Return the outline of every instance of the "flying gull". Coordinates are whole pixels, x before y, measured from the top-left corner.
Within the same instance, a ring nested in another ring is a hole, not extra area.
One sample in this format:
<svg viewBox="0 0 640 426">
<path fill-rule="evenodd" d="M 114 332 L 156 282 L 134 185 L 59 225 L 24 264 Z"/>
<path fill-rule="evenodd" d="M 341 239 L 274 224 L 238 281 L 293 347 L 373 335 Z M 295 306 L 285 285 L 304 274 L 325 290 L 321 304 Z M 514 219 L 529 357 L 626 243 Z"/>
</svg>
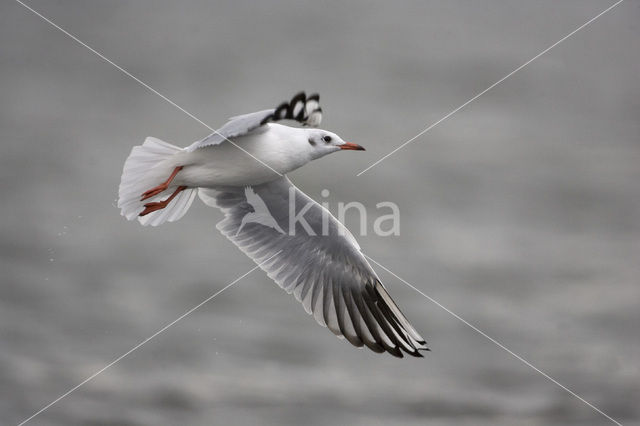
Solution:
<svg viewBox="0 0 640 426">
<path fill-rule="evenodd" d="M 344 141 L 334 133 L 316 128 L 321 122 L 322 114 L 317 93 L 307 96 L 303 92 L 274 108 L 233 117 L 217 131 L 185 148 L 181 148 L 149 136 L 141 146 L 134 147 L 125 163 L 119 190 L 118 208 L 128 220 L 136 219 L 143 225 L 155 226 L 180 219 L 187 211 L 197 194 L 208 205 L 221 209 L 225 218 L 216 225 L 219 230 L 288 293 L 292 293 L 308 313 L 338 336 L 359 347 L 365 346 L 378 353 L 387 352 L 400 358 L 405 353 L 418 357 L 428 349 L 425 341 L 413 327 L 395 303 L 366 259 L 352 234 L 322 206 L 314 201 L 292 184 L 285 174 L 329 153 L 346 150 L 365 150 L 361 146 Z M 297 121 L 303 127 L 291 127 L 276 123 L 283 120 Z"/>
</svg>

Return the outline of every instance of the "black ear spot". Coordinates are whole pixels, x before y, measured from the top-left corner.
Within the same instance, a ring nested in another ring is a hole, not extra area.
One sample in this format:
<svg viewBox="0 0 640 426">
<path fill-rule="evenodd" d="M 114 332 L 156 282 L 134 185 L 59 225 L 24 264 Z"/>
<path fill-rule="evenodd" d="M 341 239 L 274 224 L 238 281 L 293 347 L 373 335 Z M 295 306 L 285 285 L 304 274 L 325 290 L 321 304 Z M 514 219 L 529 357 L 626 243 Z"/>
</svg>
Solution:
<svg viewBox="0 0 640 426">
<path fill-rule="evenodd" d="M 316 144 L 316 142 L 311 138 L 309 138 L 308 141 L 311 146 L 315 146 Z"/>
</svg>

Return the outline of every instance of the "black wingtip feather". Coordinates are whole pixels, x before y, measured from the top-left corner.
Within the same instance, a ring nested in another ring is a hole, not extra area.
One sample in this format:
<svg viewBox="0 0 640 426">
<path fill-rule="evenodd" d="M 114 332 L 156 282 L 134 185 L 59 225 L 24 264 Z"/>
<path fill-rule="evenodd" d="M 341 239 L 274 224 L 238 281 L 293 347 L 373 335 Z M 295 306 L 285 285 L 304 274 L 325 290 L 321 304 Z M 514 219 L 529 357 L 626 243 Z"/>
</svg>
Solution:
<svg viewBox="0 0 640 426">
<path fill-rule="evenodd" d="M 383 297 L 377 287 L 383 285 L 377 281 L 376 285 L 366 287 L 365 297 L 365 301 L 370 308 L 380 326 L 389 339 L 395 344 L 398 351 L 402 350 L 409 355 L 416 357 L 425 357 L 419 352 L 422 350 L 427 350 L 425 341 L 416 334 L 417 339 L 412 336 L 410 331 L 406 329 L 403 323 L 408 324 L 408 321 L 395 305 L 395 310 L 386 303 L 394 303 L 387 292 L 387 298 Z M 401 315 L 402 319 L 396 316 Z M 408 327 L 412 328 L 409 324 Z"/>
<path fill-rule="evenodd" d="M 297 121 L 306 126 L 317 126 L 319 122 L 317 115 L 318 113 L 322 114 L 322 110 L 319 106 L 312 111 L 307 111 L 307 103 L 310 101 L 314 101 L 319 105 L 319 94 L 315 93 L 308 97 L 304 91 L 296 93 L 289 101 L 284 101 L 276 108 L 274 112 L 263 119 L 260 123 L 262 125 L 272 121 L 278 121 L 287 119 Z M 314 118 L 310 120 L 313 116 Z"/>
</svg>

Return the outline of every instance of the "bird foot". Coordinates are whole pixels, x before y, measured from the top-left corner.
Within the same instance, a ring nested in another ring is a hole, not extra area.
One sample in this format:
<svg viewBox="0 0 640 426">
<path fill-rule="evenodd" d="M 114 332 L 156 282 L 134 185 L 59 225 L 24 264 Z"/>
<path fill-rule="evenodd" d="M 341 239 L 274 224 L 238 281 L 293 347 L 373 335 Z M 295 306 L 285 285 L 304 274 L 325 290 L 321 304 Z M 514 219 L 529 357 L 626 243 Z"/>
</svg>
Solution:
<svg viewBox="0 0 640 426">
<path fill-rule="evenodd" d="M 179 171 L 183 170 L 183 166 L 177 166 L 173 171 L 167 180 L 163 183 L 159 185 L 144 192 L 141 196 L 141 201 L 143 201 L 159 194 L 167 189 Z"/>
<path fill-rule="evenodd" d="M 168 189 L 168 185 L 165 183 L 162 184 L 157 186 L 149 190 L 144 192 L 141 196 L 140 202 L 141 201 L 143 201 L 159 194 Z"/>
<path fill-rule="evenodd" d="M 164 191 L 166 191 L 168 187 L 170 186 L 163 183 L 162 185 L 159 185 L 143 193 L 139 201 L 143 201 L 149 199 L 149 198 L 154 197 Z"/>
<path fill-rule="evenodd" d="M 138 216 L 144 216 L 158 210 L 164 209 L 179 193 L 187 188 L 186 186 L 179 186 L 167 199 L 157 202 L 151 202 L 144 204 L 145 209 Z"/>
<path fill-rule="evenodd" d="M 144 205 L 145 209 L 138 215 L 140 216 L 144 216 L 158 210 L 164 209 L 167 205 L 168 204 L 167 200 L 162 200 L 164 201 L 157 202 L 153 202 L 147 203 Z"/>
</svg>

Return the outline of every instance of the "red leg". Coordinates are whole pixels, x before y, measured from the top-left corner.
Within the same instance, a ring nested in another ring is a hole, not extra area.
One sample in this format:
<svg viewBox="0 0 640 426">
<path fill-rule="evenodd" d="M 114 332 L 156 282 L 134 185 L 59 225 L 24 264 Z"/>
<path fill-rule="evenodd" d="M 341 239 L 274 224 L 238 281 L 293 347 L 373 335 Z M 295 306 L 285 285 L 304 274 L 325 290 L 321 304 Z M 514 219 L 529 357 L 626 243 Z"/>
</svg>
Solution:
<svg viewBox="0 0 640 426">
<path fill-rule="evenodd" d="M 163 209 L 176 197 L 179 193 L 187 188 L 187 186 L 179 186 L 168 198 L 159 202 L 152 202 L 144 204 L 145 210 L 140 213 L 139 216 L 144 216 L 155 211 Z"/>
<path fill-rule="evenodd" d="M 167 189 L 179 171 L 183 170 L 183 166 L 177 166 L 173 171 L 169 178 L 163 183 L 143 193 L 141 197 L 141 201 L 145 200 L 159 194 Z"/>
</svg>

